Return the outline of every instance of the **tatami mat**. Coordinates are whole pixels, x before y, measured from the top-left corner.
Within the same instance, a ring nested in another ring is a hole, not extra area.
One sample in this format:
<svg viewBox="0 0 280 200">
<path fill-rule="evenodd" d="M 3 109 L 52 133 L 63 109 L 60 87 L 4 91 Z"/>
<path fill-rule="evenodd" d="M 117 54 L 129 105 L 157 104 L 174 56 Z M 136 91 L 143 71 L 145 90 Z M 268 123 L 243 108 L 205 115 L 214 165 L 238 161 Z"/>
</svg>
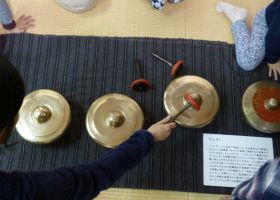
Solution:
<svg viewBox="0 0 280 200">
<path fill-rule="evenodd" d="M 150 5 L 148 0 L 97 0 L 96 7 L 86 13 L 80 14 L 74 14 L 67 11 L 57 5 L 54 0 L 8 0 L 13 11 L 15 18 L 24 13 L 32 15 L 36 18 L 36 26 L 28 31 L 29 33 L 42 34 L 67 35 L 84 35 L 107 36 L 134 37 L 149 37 L 172 38 L 183 38 L 216 41 L 224 41 L 232 43 L 233 39 L 231 33 L 229 20 L 221 14 L 215 11 L 215 5 L 218 0 L 186 0 L 178 5 L 168 4 L 163 11 L 155 11 Z M 249 10 L 249 20 L 261 8 L 268 4 L 272 0 L 228 0 L 228 2 L 232 2 L 245 7 Z"/>
<path fill-rule="evenodd" d="M 115 199 L 122 200 L 174 200 L 219 200 L 219 198 L 224 196 L 224 195 L 202 194 L 195 193 L 175 192 L 168 191 L 152 190 L 127 189 L 118 189 L 112 188 L 102 192 L 101 193 L 96 199 L 97 200 L 117 200 Z"/>
</svg>

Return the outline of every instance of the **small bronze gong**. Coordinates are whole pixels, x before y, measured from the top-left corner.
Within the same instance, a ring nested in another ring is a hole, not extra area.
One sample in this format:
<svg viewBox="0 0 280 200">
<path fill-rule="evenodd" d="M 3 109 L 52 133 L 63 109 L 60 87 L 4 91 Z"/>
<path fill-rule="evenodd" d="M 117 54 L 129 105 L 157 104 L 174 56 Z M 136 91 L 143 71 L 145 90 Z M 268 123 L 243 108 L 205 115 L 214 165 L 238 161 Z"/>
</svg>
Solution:
<svg viewBox="0 0 280 200">
<path fill-rule="evenodd" d="M 204 79 L 196 76 L 183 76 L 172 81 L 167 87 L 164 94 L 164 107 L 167 113 L 172 116 L 176 115 L 188 102 L 184 99 L 184 94 L 187 93 L 193 97 L 196 102 L 200 104 L 200 110 L 195 109 L 191 107 L 188 109 L 175 120 L 175 122 L 184 127 L 198 128 L 205 126 L 211 122 L 212 122 L 217 113 L 219 109 L 219 97 L 215 89 L 211 83 Z"/>
<path fill-rule="evenodd" d="M 242 108 L 247 122 L 255 129 L 259 131 L 267 133 L 271 133 L 280 132 L 280 85 L 276 83 L 268 81 L 261 81 L 253 84 L 248 87 L 243 96 L 242 101 Z"/>
<path fill-rule="evenodd" d="M 98 143 L 106 147 L 113 148 L 117 146 L 126 140 L 136 131 L 142 128 L 144 121 L 144 116 L 142 111 L 139 105 L 132 99 L 126 96 L 121 94 L 114 93 L 112 94 L 108 94 L 99 98 L 95 101 L 93 103 L 89 109 L 86 118 L 86 124 L 87 130 L 90 136 Z"/>
<path fill-rule="evenodd" d="M 19 118 L 17 123 L 16 128 L 19 134 L 26 140 L 33 143 L 41 144 L 45 144 L 53 142 L 59 138 L 63 133 L 68 126 L 70 122 L 71 118 L 71 114 L 70 107 L 68 103 L 62 95 L 54 91 L 50 90 L 43 89 L 41 90 L 33 91 L 24 98 L 23 103 L 19 112 Z"/>
</svg>

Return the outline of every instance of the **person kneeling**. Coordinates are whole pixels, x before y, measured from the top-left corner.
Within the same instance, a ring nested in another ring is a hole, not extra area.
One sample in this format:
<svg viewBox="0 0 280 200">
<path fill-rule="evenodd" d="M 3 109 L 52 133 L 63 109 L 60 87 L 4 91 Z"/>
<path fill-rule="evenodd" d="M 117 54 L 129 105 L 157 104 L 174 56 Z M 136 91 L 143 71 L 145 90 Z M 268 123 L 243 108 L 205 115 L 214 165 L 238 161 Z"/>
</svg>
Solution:
<svg viewBox="0 0 280 200">
<path fill-rule="evenodd" d="M 57 3 L 65 9 L 69 11 L 77 13 L 81 13 L 86 11 L 89 10 L 95 6 L 96 2 L 96 0 L 56 0 Z"/>
</svg>

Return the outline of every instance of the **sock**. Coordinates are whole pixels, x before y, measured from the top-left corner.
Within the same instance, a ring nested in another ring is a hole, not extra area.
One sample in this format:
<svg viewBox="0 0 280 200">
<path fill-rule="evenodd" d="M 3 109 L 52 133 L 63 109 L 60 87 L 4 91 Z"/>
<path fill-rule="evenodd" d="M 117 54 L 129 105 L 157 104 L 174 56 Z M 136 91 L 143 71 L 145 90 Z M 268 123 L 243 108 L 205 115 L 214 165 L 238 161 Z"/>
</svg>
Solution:
<svg viewBox="0 0 280 200">
<path fill-rule="evenodd" d="M 231 21 L 233 23 L 234 23 L 239 20 L 244 20 L 247 16 L 247 11 L 246 9 L 235 6 L 229 3 L 223 2 L 218 2 L 216 6 L 216 10 L 219 12 L 223 12 Z"/>
<path fill-rule="evenodd" d="M 169 2 L 174 3 L 179 3 L 183 1 L 184 0 L 169 0 Z"/>
<path fill-rule="evenodd" d="M 165 6 L 165 0 L 150 0 L 151 5 L 155 8 L 155 9 L 160 10 Z"/>
</svg>

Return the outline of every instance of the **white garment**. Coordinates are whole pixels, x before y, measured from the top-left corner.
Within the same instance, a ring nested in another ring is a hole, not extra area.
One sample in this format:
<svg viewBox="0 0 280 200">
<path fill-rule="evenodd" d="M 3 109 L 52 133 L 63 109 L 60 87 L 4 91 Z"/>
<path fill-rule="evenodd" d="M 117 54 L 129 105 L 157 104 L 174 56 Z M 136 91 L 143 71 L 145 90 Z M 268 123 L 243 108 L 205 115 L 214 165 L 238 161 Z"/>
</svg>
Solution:
<svg viewBox="0 0 280 200">
<path fill-rule="evenodd" d="M 56 0 L 57 3 L 61 6 L 67 10 L 71 11 L 72 12 L 79 13 L 84 12 L 92 8 L 96 4 L 96 0 Z"/>
</svg>

